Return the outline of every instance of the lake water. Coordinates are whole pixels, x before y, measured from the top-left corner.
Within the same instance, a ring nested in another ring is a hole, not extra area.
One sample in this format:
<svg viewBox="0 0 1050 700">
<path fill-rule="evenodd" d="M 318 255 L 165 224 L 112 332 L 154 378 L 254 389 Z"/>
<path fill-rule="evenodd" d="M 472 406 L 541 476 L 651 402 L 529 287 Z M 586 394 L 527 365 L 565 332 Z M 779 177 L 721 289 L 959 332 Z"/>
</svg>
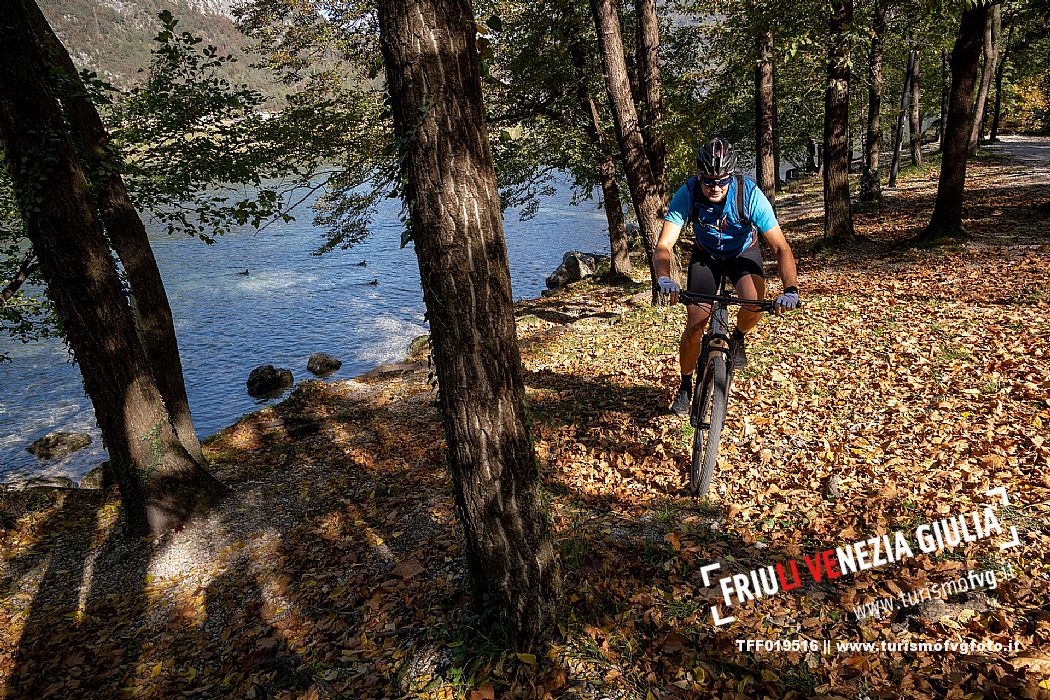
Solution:
<svg viewBox="0 0 1050 700">
<path fill-rule="evenodd" d="M 213 434 L 245 414 L 278 400 L 257 401 L 246 395 L 245 382 L 251 369 L 264 363 L 291 369 L 297 382 L 314 376 L 306 371 L 306 360 L 312 352 L 326 352 L 342 360 L 342 368 L 325 381 L 345 379 L 360 374 L 381 363 L 401 360 L 411 339 L 427 332 L 414 249 L 399 247 L 402 228 L 397 200 L 385 200 L 372 226 L 370 239 L 347 251 L 337 250 L 320 257 L 309 255 L 322 241 L 322 231 L 312 226 L 309 210 L 300 211 L 297 221 L 273 225 L 261 233 L 249 228 L 232 232 L 210 246 L 195 239 L 150 235 L 172 307 L 195 426 L 202 437 Z M 14 358 L 0 367 L 0 483 L 41 475 L 64 475 L 76 479 L 106 459 L 90 402 L 85 394 L 78 368 L 69 362 L 65 345 L 56 341 L 23 345 L 0 336 L 0 348 Z M 544 201 L 536 217 L 523 223 L 513 209 L 505 214 L 505 232 L 515 300 L 539 297 L 547 276 L 557 267 L 567 249 L 609 253 L 605 216 L 595 200 L 571 207 L 569 188 L 563 187 Z M 43 462 L 24 450 L 30 442 L 54 430 L 89 433 L 93 444 L 61 461 Z"/>
</svg>

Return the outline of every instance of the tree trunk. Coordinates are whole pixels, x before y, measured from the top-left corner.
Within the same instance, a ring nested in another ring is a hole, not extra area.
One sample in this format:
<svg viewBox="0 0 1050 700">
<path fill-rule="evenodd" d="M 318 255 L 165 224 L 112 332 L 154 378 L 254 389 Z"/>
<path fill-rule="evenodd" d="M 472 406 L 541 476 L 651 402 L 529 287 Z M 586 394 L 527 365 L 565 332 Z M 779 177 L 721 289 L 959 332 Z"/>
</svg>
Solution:
<svg viewBox="0 0 1050 700">
<path fill-rule="evenodd" d="M 936 200 L 931 219 L 920 239 L 931 240 L 942 237 L 966 237 L 962 225 L 962 204 L 966 173 L 967 153 L 971 131 L 972 110 L 984 29 L 989 12 L 988 4 L 980 3 L 962 11 L 959 31 L 951 54 L 951 86 L 945 135 L 942 145 L 942 159 Z"/>
<path fill-rule="evenodd" d="M 161 276 L 144 226 L 125 188 L 108 134 L 94 105 L 87 96 L 74 63 L 35 4 L 30 4 L 31 20 L 39 43 L 47 49 L 51 65 L 56 69 L 55 87 L 72 125 L 73 137 L 77 142 L 98 199 L 98 208 L 108 236 L 125 269 L 132 296 L 132 310 L 136 318 L 139 337 L 179 439 L 194 459 L 203 464 L 205 460 L 199 439 L 193 426 L 172 314 Z"/>
<path fill-rule="evenodd" d="M 911 89 L 911 81 L 914 63 L 917 59 L 915 50 L 910 50 L 908 64 L 905 74 L 905 81 L 902 89 L 900 105 L 894 136 L 894 145 L 891 159 L 889 179 L 887 186 L 895 189 L 903 141 L 904 123 L 907 110 L 908 99 Z"/>
<path fill-rule="evenodd" d="M 638 28 L 637 36 L 638 40 L 637 53 L 639 81 L 639 88 L 643 98 L 644 108 L 642 121 L 644 138 L 659 199 L 663 203 L 667 198 L 666 147 L 662 132 L 663 115 L 661 70 L 659 58 L 660 34 L 655 0 L 635 0 L 635 6 Z"/>
<path fill-rule="evenodd" d="M 977 152 L 985 114 L 987 97 L 996 68 L 996 43 L 1000 29 L 1001 3 L 995 3 L 988 10 L 983 35 L 983 48 L 984 62 L 977 97 L 973 107 L 972 120 L 968 146 L 968 154 L 971 158 Z"/>
<path fill-rule="evenodd" d="M 820 157 L 820 147 L 818 143 L 814 138 L 810 137 L 807 143 L 807 155 L 805 165 L 806 172 L 810 174 L 819 173 L 820 171 L 819 161 Z"/>
<path fill-rule="evenodd" d="M 610 273 L 613 278 L 629 279 L 633 268 L 629 255 L 629 239 L 626 229 L 615 159 L 604 147 L 599 156 L 599 179 L 603 194 L 603 205 L 607 218 L 610 240 L 610 256 L 611 260 Z"/>
<path fill-rule="evenodd" d="M 872 31 L 872 38 L 869 54 L 870 80 L 868 95 L 868 107 L 867 130 L 859 197 L 861 201 L 874 201 L 881 198 L 880 158 L 881 142 L 881 107 L 884 83 L 882 73 L 883 37 L 886 27 L 886 10 L 884 2 L 880 1 L 875 3 Z"/>
<path fill-rule="evenodd" d="M 572 32 L 565 38 L 569 43 L 569 49 L 577 85 L 577 98 L 580 109 L 585 114 L 584 127 L 598 155 L 598 173 L 603 195 L 603 203 L 609 230 L 611 267 L 610 272 L 613 277 L 628 277 L 633 268 L 629 256 L 629 241 L 624 220 L 623 207 L 615 161 L 598 113 L 597 106 L 589 89 L 587 51 L 578 32 Z"/>
<path fill-rule="evenodd" d="M 940 118 L 937 133 L 940 147 L 943 151 L 943 142 L 946 128 L 947 112 L 947 105 L 949 90 L 950 73 L 948 63 L 948 51 L 943 49 L 941 50 L 942 63 L 941 82 L 940 105 Z"/>
<path fill-rule="evenodd" d="M 997 62 L 995 82 L 996 90 L 993 117 L 990 136 L 990 141 L 997 141 L 1001 114 L 1001 100 L 1002 82 L 1007 61 L 1009 57 L 1009 50 L 1015 25 L 1011 23 L 1010 28 L 1004 49 L 1001 57 Z"/>
<path fill-rule="evenodd" d="M 5 59 L 0 65 L 0 137 L 28 237 L 32 243 L 68 340 L 83 376 L 120 488 L 128 527 L 136 533 L 163 532 L 192 514 L 209 508 L 227 491 L 186 452 L 175 433 L 134 328 L 133 320 L 88 190 L 88 185 L 56 99 L 43 81 L 49 73 L 48 63 L 31 31 L 32 0 L 13 0 L 0 5 L 0 42 L 5 48 Z"/>
<path fill-rule="evenodd" d="M 774 63 L 773 76 L 773 99 L 772 106 L 773 110 L 772 114 L 773 120 L 773 143 L 774 165 L 775 181 L 778 189 L 783 182 L 781 175 L 781 151 L 779 133 L 779 123 L 777 93 L 777 82 L 775 65 Z"/>
<path fill-rule="evenodd" d="M 772 28 L 760 33 L 758 40 L 758 62 L 755 68 L 755 106 L 756 128 L 756 182 L 772 205 L 775 201 L 776 181 L 777 175 L 774 154 L 774 121 L 773 112 L 774 100 L 773 77 L 773 42 L 774 38 Z"/>
<path fill-rule="evenodd" d="M 920 81 L 919 55 L 915 51 L 915 59 L 912 65 L 910 92 L 909 128 L 911 162 L 913 166 L 918 166 L 923 164 L 921 149 L 921 124 Z"/>
<path fill-rule="evenodd" d="M 846 243 L 854 240 L 848 177 L 848 130 L 849 34 L 853 13 L 853 0 L 832 0 L 829 22 L 830 39 L 827 68 L 827 85 L 825 99 L 823 177 L 824 185 L 824 238 L 834 243 Z"/>
<path fill-rule="evenodd" d="M 493 617 L 513 648 L 526 649 L 555 631 L 555 613 L 561 595 L 558 565 L 537 494 L 538 470 L 525 420 L 523 385 L 498 191 L 484 116 L 473 10 L 468 0 L 381 0 L 378 4 L 381 44 L 400 155 L 401 179 L 431 327 L 431 340 L 440 390 L 440 404 L 456 503 L 464 529 L 468 569 L 477 610 Z"/>
<path fill-rule="evenodd" d="M 648 261 L 653 289 L 653 303 L 658 304 L 661 300 L 656 282 L 657 278 L 653 256 L 662 226 L 662 202 L 653 168 L 647 153 L 628 79 L 619 19 L 611 0 L 591 0 L 591 6 L 596 25 L 606 85 L 615 128 L 622 155 L 626 174 Z M 681 269 L 675 256 L 671 256 L 671 277 L 681 279 Z"/>
</svg>

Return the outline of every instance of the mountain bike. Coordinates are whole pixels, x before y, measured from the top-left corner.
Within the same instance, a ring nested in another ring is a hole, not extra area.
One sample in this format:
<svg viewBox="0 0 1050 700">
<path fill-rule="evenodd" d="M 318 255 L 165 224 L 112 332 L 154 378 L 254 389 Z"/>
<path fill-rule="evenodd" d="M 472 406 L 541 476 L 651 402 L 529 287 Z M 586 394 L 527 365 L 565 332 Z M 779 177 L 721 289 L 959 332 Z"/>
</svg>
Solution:
<svg viewBox="0 0 1050 700">
<path fill-rule="evenodd" d="M 690 423 L 694 428 L 689 481 L 691 495 L 699 497 L 707 493 L 717 465 L 720 437 L 726 416 L 729 391 L 733 376 L 731 328 L 728 323 L 728 306 L 736 304 L 771 313 L 775 310 L 773 301 L 747 301 L 727 292 L 728 279 L 722 276 L 716 295 L 695 294 L 684 290 L 679 292 L 679 301 L 684 304 L 711 304 L 711 314 L 702 340 L 701 351 L 694 374 L 697 378 L 694 386 L 690 414 Z"/>
</svg>

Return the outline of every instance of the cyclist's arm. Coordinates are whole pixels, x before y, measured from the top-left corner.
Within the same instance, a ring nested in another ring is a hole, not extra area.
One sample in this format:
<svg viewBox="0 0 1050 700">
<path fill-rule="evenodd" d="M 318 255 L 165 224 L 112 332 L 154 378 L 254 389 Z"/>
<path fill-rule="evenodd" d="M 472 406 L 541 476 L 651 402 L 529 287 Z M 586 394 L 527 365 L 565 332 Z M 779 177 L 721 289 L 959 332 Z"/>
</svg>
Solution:
<svg viewBox="0 0 1050 700">
<path fill-rule="evenodd" d="M 666 220 L 664 220 L 662 228 L 653 257 L 654 265 L 657 277 L 664 276 L 670 276 L 671 260 L 673 253 L 673 248 L 679 237 L 682 226 Z"/>
<path fill-rule="evenodd" d="M 777 260 L 779 274 L 785 288 L 792 287 L 797 287 L 797 270 L 794 256 L 778 223 L 763 234 L 764 239 L 773 252 Z"/>
</svg>

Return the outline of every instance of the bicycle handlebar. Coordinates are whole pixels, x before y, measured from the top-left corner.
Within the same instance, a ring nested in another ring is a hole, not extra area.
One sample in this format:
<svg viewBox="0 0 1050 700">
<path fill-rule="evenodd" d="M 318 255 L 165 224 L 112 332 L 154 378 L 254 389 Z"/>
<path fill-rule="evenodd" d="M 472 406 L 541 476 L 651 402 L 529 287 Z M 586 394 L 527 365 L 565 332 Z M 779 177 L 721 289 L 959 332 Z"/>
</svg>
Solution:
<svg viewBox="0 0 1050 700">
<path fill-rule="evenodd" d="M 731 295 L 710 295 L 690 292 L 683 290 L 678 292 L 680 304 L 690 305 L 711 302 L 721 302 L 727 304 L 732 304 L 752 306 L 758 306 L 764 311 L 770 313 L 775 312 L 775 302 L 767 300 L 760 301 L 754 300 L 747 300 Z"/>
</svg>

